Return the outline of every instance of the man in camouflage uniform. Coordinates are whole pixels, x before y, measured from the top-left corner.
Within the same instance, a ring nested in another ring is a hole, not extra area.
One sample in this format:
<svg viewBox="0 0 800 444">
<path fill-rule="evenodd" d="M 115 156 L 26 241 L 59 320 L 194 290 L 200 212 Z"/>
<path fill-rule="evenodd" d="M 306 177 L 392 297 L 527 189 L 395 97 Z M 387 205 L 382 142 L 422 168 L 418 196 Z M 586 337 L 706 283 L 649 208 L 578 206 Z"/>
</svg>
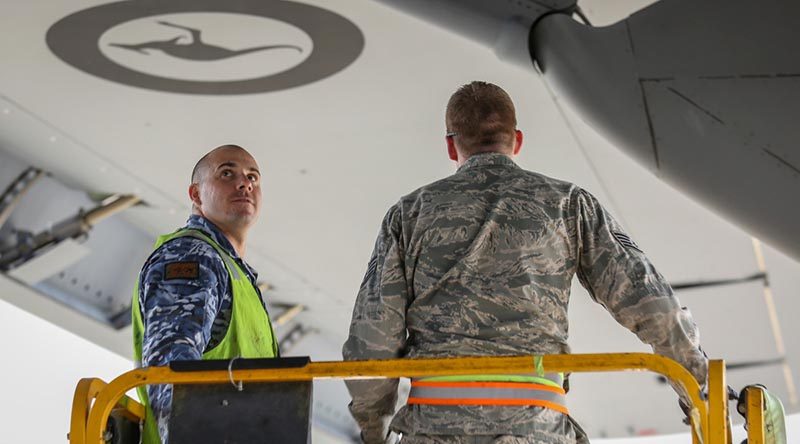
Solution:
<svg viewBox="0 0 800 444">
<path fill-rule="evenodd" d="M 344 359 L 386 359 L 404 357 L 442 357 L 480 355 L 529 355 L 569 353 L 567 310 L 572 279 L 575 274 L 594 300 L 604 306 L 617 321 L 653 347 L 655 352 L 681 362 L 702 383 L 706 382 L 707 360 L 699 347 L 698 331 L 688 311 L 681 307 L 668 284 L 618 224 L 593 196 L 575 185 L 521 169 L 512 159 L 523 145 L 512 101 L 502 89 L 491 84 L 476 82 L 461 87 L 449 100 L 446 113 L 448 154 L 458 165 L 457 173 L 412 192 L 390 208 L 383 221 L 367 271 L 355 303 L 349 338 L 343 348 Z M 584 432 L 567 414 L 541 406 L 408 404 L 393 418 L 399 380 L 347 381 L 353 400 L 349 408 L 361 429 L 364 443 L 383 443 L 389 429 L 403 434 L 402 444 L 459 443 L 491 444 L 532 443 L 559 444 L 587 442 Z"/>
<path fill-rule="evenodd" d="M 176 237 L 158 247 L 145 262 L 139 277 L 138 301 L 143 327 L 141 342 L 142 361 L 136 366 L 166 366 L 172 361 L 201 359 L 204 353 L 215 348 L 225 337 L 229 327 L 233 303 L 229 271 L 221 254 L 209 243 L 196 237 Z M 220 246 L 236 263 L 256 289 L 257 273 L 243 259 L 248 231 L 256 220 L 261 202 L 260 177 L 257 163 L 247 151 L 235 145 L 224 145 L 213 150 L 204 156 L 194 168 L 189 194 L 193 204 L 193 211 L 184 228 L 198 231 Z M 158 426 L 161 444 L 168 444 L 168 423 L 171 407 L 172 385 L 152 385 L 147 388 L 147 397 Z"/>
</svg>

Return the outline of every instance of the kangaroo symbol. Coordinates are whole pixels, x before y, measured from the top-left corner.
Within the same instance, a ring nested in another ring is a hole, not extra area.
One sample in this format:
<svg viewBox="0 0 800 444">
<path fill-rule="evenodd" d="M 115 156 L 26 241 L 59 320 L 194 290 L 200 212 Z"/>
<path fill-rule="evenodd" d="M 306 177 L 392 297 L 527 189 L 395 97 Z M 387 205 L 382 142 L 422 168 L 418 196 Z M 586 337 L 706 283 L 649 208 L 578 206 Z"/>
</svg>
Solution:
<svg viewBox="0 0 800 444">
<path fill-rule="evenodd" d="M 122 48 L 146 54 L 148 49 L 159 50 L 173 57 L 196 61 L 217 61 L 259 51 L 278 49 L 294 49 L 302 53 L 301 47 L 293 45 L 276 45 L 260 46 L 237 50 L 233 50 L 219 46 L 208 44 L 202 41 L 201 30 L 158 20 L 158 24 L 184 30 L 190 32 L 191 40 L 188 44 L 178 42 L 184 36 L 180 36 L 167 40 L 158 40 L 135 44 L 129 44 L 111 43 L 110 46 Z"/>
</svg>

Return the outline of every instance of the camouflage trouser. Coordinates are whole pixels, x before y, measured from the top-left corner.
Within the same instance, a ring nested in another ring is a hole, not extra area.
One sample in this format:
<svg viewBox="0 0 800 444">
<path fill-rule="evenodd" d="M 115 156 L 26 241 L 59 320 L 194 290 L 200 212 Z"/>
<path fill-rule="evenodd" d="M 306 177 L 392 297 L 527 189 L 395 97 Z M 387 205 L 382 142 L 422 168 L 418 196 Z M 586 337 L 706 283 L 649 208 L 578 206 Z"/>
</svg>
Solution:
<svg viewBox="0 0 800 444">
<path fill-rule="evenodd" d="M 406 435 L 401 439 L 400 444 L 541 444 L 542 442 L 531 436 L 517 436 L 509 435 L 487 436 L 471 436 L 449 435 Z"/>
</svg>

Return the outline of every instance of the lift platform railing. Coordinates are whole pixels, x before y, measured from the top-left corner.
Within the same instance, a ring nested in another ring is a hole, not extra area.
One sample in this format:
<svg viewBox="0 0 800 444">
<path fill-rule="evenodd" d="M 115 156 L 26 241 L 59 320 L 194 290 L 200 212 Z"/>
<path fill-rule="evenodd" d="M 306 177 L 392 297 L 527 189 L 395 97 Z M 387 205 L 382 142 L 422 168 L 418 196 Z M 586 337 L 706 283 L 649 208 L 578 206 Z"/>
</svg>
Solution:
<svg viewBox="0 0 800 444">
<path fill-rule="evenodd" d="M 165 367 L 154 367 L 132 370 L 121 375 L 107 384 L 98 379 L 90 378 L 80 380 L 75 393 L 69 438 L 70 444 L 105 444 L 105 430 L 112 409 L 134 420 L 144 419 L 145 410 L 142 404 L 125 395 L 128 391 L 142 385 L 161 384 L 228 384 L 232 382 L 274 382 L 307 381 L 323 378 L 359 379 L 370 378 L 425 377 L 455 375 L 490 374 L 512 374 L 542 372 L 573 372 L 650 371 L 661 375 L 685 391 L 691 403 L 692 442 L 696 444 L 729 444 L 731 440 L 728 417 L 728 403 L 724 360 L 713 360 L 709 362 L 708 396 L 705 400 L 698 382 L 684 367 L 672 360 L 658 355 L 641 353 L 624 353 L 620 354 L 577 354 L 509 357 L 477 357 L 381 360 L 330 362 L 309 362 L 301 367 L 258 369 L 245 369 L 181 372 Z M 764 444 L 763 395 L 755 387 L 748 401 L 754 407 L 749 410 L 749 444 Z"/>
<path fill-rule="evenodd" d="M 747 412 L 746 421 L 748 425 L 748 444 L 764 444 L 766 440 L 765 420 L 764 416 L 765 400 L 763 388 L 751 386 L 747 388 Z"/>
</svg>

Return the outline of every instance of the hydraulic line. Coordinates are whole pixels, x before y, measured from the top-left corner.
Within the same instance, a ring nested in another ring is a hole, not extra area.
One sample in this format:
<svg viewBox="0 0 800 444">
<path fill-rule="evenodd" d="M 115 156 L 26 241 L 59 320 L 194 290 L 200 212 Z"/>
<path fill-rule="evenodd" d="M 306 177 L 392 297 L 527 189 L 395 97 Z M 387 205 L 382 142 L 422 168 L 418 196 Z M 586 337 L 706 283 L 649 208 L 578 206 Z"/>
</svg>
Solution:
<svg viewBox="0 0 800 444">
<path fill-rule="evenodd" d="M 114 195 L 93 209 L 85 213 L 81 210 L 78 214 L 55 225 L 50 229 L 28 237 L 24 241 L 20 240 L 16 244 L 0 252 L 0 270 L 6 271 L 21 265 L 42 252 L 47 248 L 53 246 L 66 239 L 77 238 L 86 235 L 91 229 L 95 225 L 105 218 L 129 208 L 139 202 L 141 198 L 131 195 Z"/>
<path fill-rule="evenodd" d="M 18 176 L 6 189 L 0 197 L 0 227 L 3 226 L 13 212 L 14 209 L 26 192 L 30 190 L 35 183 L 44 175 L 43 171 L 34 167 L 29 167 Z"/>
</svg>

